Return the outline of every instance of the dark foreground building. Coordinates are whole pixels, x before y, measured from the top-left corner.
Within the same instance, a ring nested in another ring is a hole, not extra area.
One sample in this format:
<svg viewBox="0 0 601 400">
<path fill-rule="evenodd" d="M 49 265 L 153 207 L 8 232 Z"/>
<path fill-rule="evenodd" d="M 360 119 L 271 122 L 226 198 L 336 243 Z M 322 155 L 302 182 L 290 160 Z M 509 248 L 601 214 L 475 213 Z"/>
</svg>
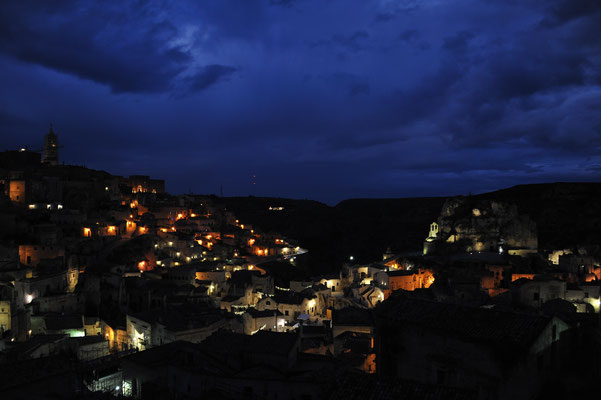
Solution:
<svg viewBox="0 0 601 400">
<path fill-rule="evenodd" d="M 558 369 L 566 354 L 563 347 L 570 332 L 570 325 L 557 317 L 524 314 L 469 307 L 411 298 L 400 295 L 394 296 L 377 308 L 375 338 L 377 371 L 381 377 L 406 379 L 426 384 L 434 384 L 476 391 L 478 399 L 533 399 Z"/>
</svg>

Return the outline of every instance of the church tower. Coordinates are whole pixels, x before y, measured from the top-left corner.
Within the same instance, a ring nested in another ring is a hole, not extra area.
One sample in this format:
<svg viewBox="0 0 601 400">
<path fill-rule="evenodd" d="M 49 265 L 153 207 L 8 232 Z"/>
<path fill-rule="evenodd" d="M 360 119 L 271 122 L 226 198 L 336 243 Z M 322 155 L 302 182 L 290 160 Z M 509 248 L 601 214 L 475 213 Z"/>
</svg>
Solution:
<svg viewBox="0 0 601 400">
<path fill-rule="evenodd" d="M 42 157 L 42 163 L 53 165 L 58 165 L 58 137 L 53 131 L 52 125 L 51 124 L 49 132 L 45 137 L 45 139 Z"/>
</svg>

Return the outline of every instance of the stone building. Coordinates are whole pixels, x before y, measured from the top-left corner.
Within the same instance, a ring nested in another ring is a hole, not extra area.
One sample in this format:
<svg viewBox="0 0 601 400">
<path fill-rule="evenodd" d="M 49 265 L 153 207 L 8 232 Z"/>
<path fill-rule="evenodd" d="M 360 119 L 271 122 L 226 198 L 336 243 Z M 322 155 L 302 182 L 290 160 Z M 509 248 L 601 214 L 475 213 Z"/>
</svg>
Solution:
<svg viewBox="0 0 601 400">
<path fill-rule="evenodd" d="M 541 276 L 536 276 L 535 279 L 522 278 L 512 282 L 512 294 L 515 302 L 529 307 L 540 308 L 545 302 L 556 299 L 566 299 L 566 282 L 549 277 Z"/>
<path fill-rule="evenodd" d="M 179 340 L 184 340 L 195 343 L 199 343 L 216 331 L 227 326 L 227 321 L 224 315 L 217 310 L 208 310 L 198 309 L 191 306 L 180 306 L 178 307 L 171 307 L 139 313 L 127 315 L 127 333 L 129 337 L 129 341 L 133 347 L 142 350 Z"/>
<path fill-rule="evenodd" d="M 41 263 L 44 260 L 52 260 L 65 257 L 65 252 L 64 247 L 53 245 L 19 245 L 19 259 L 22 264 L 27 266 L 34 267 Z"/>
<path fill-rule="evenodd" d="M 165 189 L 165 180 L 152 179 L 148 176 L 138 175 L 132 175 L 128 178 L 124 178 L 122 181 L 122 184 L 130 188 L 132 193 L 151 193 L 155 194 L 164 193 Z"/>
</svg>

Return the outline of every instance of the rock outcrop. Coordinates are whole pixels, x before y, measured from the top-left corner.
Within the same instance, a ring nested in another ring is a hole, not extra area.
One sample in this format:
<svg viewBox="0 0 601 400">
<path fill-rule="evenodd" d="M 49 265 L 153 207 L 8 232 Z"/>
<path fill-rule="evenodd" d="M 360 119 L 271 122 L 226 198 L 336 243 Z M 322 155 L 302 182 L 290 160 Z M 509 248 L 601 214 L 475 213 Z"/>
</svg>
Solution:
<svg viewBox="0 0 601 400">
<path fill-rule="evenodd" d="M 463 243 L 465 251 L 509 251 L 517 253 L 521 251 L 535 251 L 538 246 L 536 223 L 527 216 L 519 213 L 516 205 L 490 200 L 479 200 L 468 197 L 456 197 L 447 200 L 444 204 L 438 221 L 439 231 L 437 239 L 442 242 L 449 243 Z"/>
</svg>

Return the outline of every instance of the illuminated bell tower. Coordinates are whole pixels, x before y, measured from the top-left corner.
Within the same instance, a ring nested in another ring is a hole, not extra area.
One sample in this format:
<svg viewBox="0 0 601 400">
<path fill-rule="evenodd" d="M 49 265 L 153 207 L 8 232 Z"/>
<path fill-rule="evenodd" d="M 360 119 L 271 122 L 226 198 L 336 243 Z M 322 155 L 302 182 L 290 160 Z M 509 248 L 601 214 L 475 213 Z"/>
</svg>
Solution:
<svg viewBox="0 0 601 400">
<path fill-rule="evenodd" d="M 53 165 L 58 165 L 58 137 L 53 131 L 52 125 L 51 124 L 49 132 L 45 137 L 45 139 L 42 157 L 42 163 Z"/>
<path fill-rule="evenodd" d="M 423 254 L 426 255 L 430 254 L 435 250 L 436 244 L 437 239 L 438 241 L 439 225 L 435 222 L 433 222 L 430 226 L 429 236 L 424 240 Z"/>
</svg>

